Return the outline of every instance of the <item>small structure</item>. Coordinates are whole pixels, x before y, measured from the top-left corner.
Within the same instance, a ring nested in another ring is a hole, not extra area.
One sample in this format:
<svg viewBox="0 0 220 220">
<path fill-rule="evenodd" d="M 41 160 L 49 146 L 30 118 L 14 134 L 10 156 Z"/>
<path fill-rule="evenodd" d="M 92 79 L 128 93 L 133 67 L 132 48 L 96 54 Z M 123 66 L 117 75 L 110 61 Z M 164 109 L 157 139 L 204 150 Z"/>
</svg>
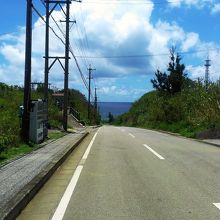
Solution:
<svg viewBox="0 0 220 220">
<path fill-rule="evenodd" d="M 43 141 L 47 136 L 47 115 L 46 102 L 40 99 L 36 100 L 32 100 L 31 103 L 30 122 L 30 128 L 29 137 L 30 141 L 31 141 L 35 143 L 39 143 Z"/>
<path fill-rule="evenodd" d="M 211 61 L 208 56 L 206 60 L 205 61 L 205 65 L 204 63 L 205 69 L 205 84 L 206 90 L 208 88 L 209 80 L 209 69 L 211 65 L 210 61 L 211 63 Z"/>
</svg>

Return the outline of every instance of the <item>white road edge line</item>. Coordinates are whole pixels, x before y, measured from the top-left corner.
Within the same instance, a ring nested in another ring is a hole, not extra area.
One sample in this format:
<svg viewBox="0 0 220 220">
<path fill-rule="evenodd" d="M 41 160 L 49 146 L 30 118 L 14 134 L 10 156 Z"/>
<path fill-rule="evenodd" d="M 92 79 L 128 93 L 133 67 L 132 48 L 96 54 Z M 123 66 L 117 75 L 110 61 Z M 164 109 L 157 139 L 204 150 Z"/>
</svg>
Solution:
<svg viewBox="0 0 220 220">
<path fill-rule="evenodd" d="M 66 211 L 66 209 L 68 205 L 75 188 L 79 178 L 82 171 L 83 167 L 82 165 L 78 165 L 73 175 L 71 180 L 64 193 L 56 210 L 51 220 L 62 220 Z M 82 158 L 82 160 L 88 159 L 87 158 L 88 156 L 95 139 L 97 135 L 98 131 L 97 131 L 90 143 L 87 149 Z"/>
<path fill-rule="evenodd" d="M 220 203 L 213 203 L 213 205 L 217 207 L 219 210 L 220 208 Z"/>
<path fill-rule="evenodd" d="M 151 148 L 147 145 L 145 144 L 142 145 L 144 146 L 155 155 L 156 155 L 159 159 L 164 160 L 166 159 L 163 157 Z"/>
<path fill-rule="evenodd" d="M 77 183 L 80 175 L 83 168 L 81 165 L 77 167 L 71 180 L 67 188 L 66 189 L 64 194 L 53 216 L 51 220 L 62 220 L 64 216 L 65 212 L 70 200 Z"/>
<path fill-rule="evenodd" d="M 133 134 L 129 133 L 129 134 L 132 138 L 136 138 L 135 137 Z"/>
<path fill-rule="evenodd" d="M 96 133 L 92 139 L 87 149 L 82 158 L 82 159 L 86 160 L 84 159 L 87 159 L 88 156 L 92 146 L 96 137 L 98 132 L 96 132 Z"/>
</svg>

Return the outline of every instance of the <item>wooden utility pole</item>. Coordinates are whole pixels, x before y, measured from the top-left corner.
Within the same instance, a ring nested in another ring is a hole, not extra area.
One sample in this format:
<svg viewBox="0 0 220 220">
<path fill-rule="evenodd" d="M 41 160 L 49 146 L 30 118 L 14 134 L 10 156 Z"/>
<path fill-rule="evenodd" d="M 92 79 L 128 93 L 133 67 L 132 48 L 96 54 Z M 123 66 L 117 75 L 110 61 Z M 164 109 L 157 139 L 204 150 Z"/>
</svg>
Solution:
<svg viewBox="0 0 220 220">
<path fill-rule="evenodd" d="M 91 109 L 90 103 L 91 103 L 90 99 L 91 95 L 91 86 L 92 72 L 93 70 L 97 70 L 96 69 L 92 69 L 91 66 L 91 64 L 88 70 L 89 70 L 89 84 L 88 99 L 88 117 L 89 123 L 91 123 L 91 119 L 90 115 Z"/>
<path fill-rule="evenodd" d="M 46 19 L 45 24 L 46 22 L 45 37 L 45 61 L 44 78 L 44 99 L 46 103 L 46 123 L 45 121 L 47 128 L 48 126 L 48 87 L 49 69 L 49 25 L 50 11 L 49 6 L 50 2 L 48 1 L 45 2 L 46 12 Z M 46 135 L 47 137 L 47 134 Z"/>
<path fill-rule="evenodd" d="M 63 127 L 65 131 L 67 131 L 67 127 L 68 111 L 67 113 L 68 105 L 68 87 L 69 69 L 69 50 L 70 46 L 69 37 L 70 26 L 69 28 L 70 22 L 70 5 L 71 1 L 67 0 L 66 5 L 66 34 L 65 51 L 65 65 L 64 82 L 64 101 L 63 118 Z"/>
<path fill-rule="evenodd" d="M 22 137 L 25 142 L 29 142 L 29 137 L 30 117 L 31 97 L 31 72 L 32 44 L 32 0 L 27 0 L 27 5 L 26 24 L 26 36 L 25 55 L 25 64 L 24 91 L 24 96 L 23 105 L 24 109 L 22 121 Z"/>
<path fill-rule="evenodd" d="M 95 100 L 94 105 L 96 112 L 97 115 L 97 88 L 95 88 Z"/>
</svg>

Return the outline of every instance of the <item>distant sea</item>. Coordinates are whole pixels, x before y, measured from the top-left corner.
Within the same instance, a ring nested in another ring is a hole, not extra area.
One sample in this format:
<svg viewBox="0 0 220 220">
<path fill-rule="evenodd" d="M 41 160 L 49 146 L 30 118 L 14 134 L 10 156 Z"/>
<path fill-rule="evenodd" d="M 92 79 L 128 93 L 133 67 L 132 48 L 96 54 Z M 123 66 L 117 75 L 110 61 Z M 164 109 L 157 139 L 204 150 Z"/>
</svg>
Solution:
<svg viewBox="0 0 220 220">
<path fill-rule="evenodd" d="M 112 113 L 114 117 L 118 116 L 126 112 L 128 112 L 131 107 L 132 103 L 130 102 L 99 102 L 98 105 L 99 110 L 101 117 L 103 120 L 108 119 L 108 115 L 110 111 Z"/>
</svg>

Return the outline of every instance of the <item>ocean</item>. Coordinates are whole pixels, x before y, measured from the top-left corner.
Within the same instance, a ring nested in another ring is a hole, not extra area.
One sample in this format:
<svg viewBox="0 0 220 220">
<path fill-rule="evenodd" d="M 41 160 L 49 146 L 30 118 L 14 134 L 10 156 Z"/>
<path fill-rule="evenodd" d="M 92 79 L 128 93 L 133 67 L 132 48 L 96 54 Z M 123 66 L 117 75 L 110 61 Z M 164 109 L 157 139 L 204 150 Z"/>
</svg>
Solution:
<svg viewBox="0 0 220 220">
<path fill-rule="evenodd" d="M 128 112 L 132 104 L 131 102 L 99 102 L 98 105 L 99 110 L 102 120 L 104 120 L 108 119 L 108 115 L 110 111 L 112 115 L 113 114 L 114 117 L 118 116 L 126 112 Z"/>
</svg>

